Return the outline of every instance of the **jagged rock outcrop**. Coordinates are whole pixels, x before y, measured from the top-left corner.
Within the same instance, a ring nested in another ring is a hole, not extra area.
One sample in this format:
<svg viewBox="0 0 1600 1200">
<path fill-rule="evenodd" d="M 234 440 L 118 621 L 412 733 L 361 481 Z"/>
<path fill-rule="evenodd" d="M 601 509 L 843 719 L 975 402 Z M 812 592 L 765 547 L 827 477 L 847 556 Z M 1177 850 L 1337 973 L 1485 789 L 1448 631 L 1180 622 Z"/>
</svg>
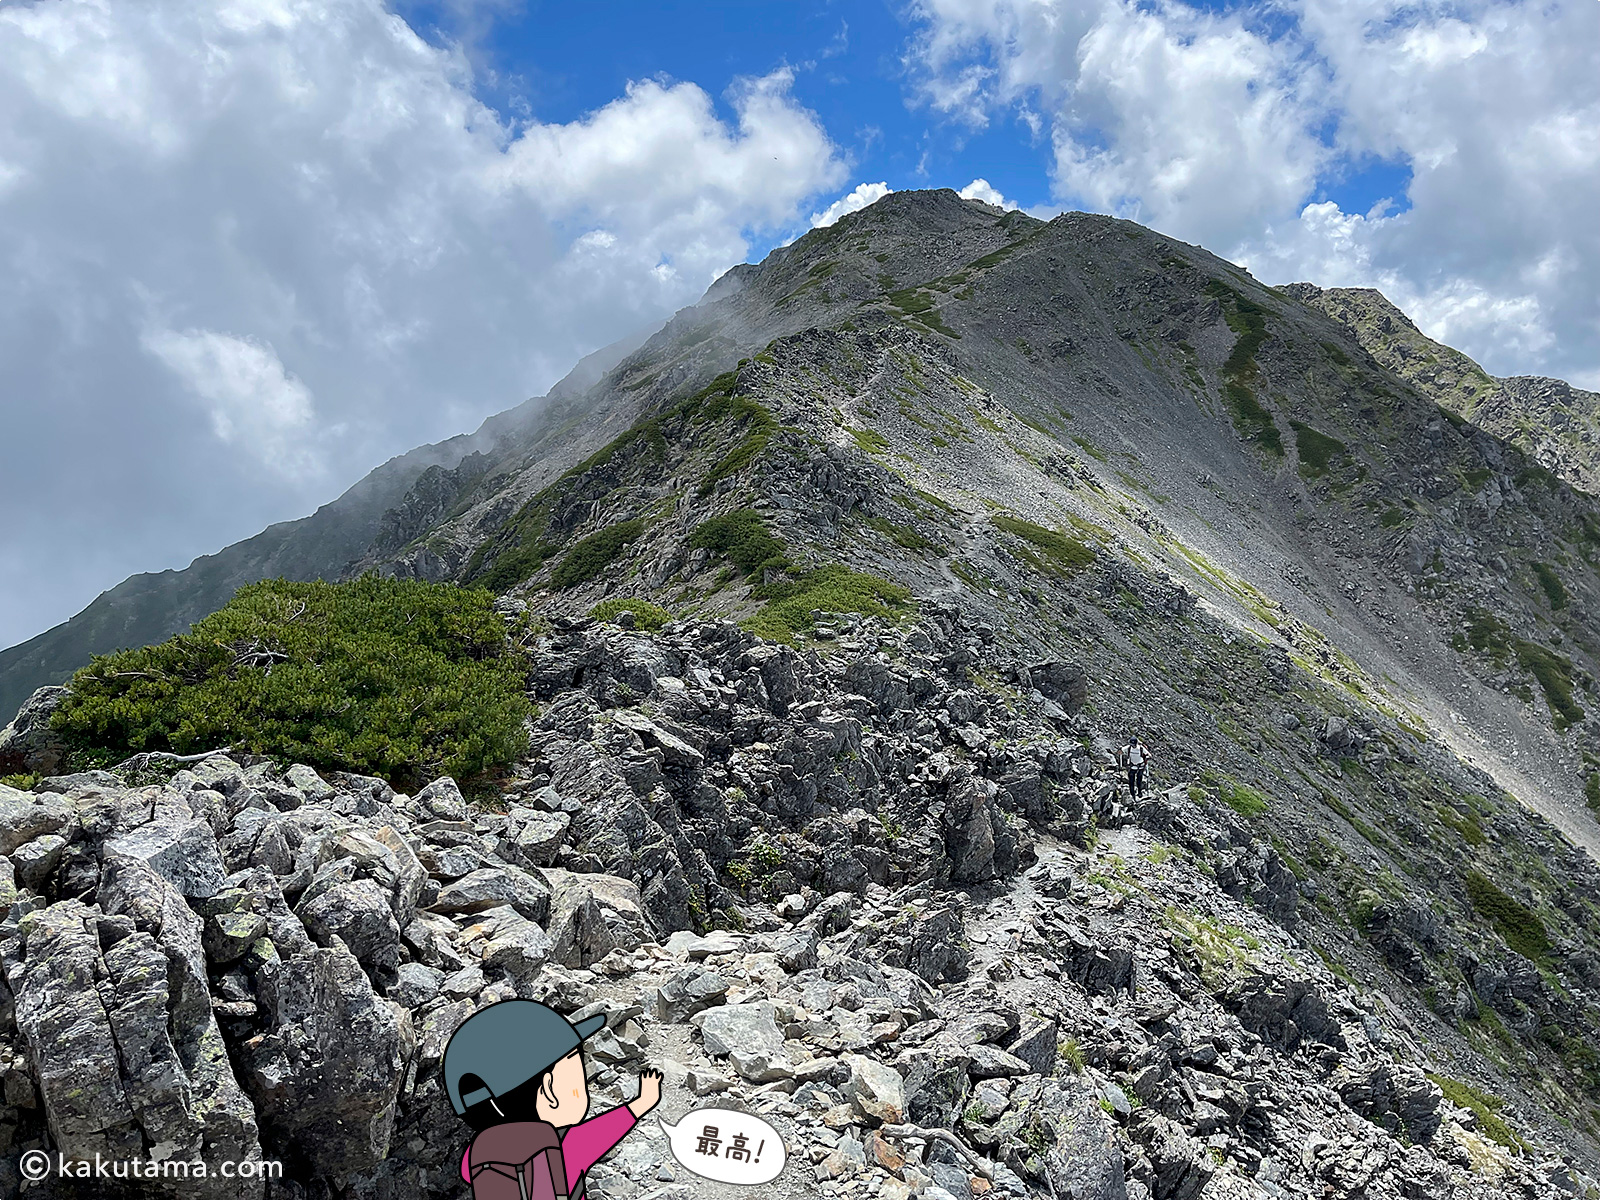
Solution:
<svg viewBox="0 0 1600 1200">
<path fill-rule="evenodd" d="M 1081 714 L 1061 747 L 1061 700 L 1037 688 L 1004 706 L 982 673 L 991 643 L 952 614 L 939 651 L 920 631 L 863 622 L 828 655 L 760 644 L 730 625 L 674 625 L 655 635 L 582 622 L 547 632 L 531 651 L 545 701 L 539 734 L 501 813 L 477 807 L 447 778 L 409 797 L 372 778 L 214 756 L 139 787 L 110 772 L 0 794 L 0 840 L 16 880 L 0 943 L 9 1007 L 0 1008 L 0 1063 L 12 1149 L 44 1144 L 67 1156 L 156 1154 L 282 1160 L 296 1195 L 453 1196 L 464 1130 L 443 1103 L 438 1070 L 448 1036 L 475 1007 L 515 995 L 614 1018 L 589 1047 L 599 1101 L 625 1099 L 633 1072 L 648 1061 L 666 1070 L 669 1105 L 750 1104 L 785 1131 L 793 1195 L 874 1180 L 880 1194 L 1141 1197 L 1279 1194 L 1545 1196 L 1544 1175 L 1509 1157 L 1492 1185 L 1462 1161 L 1476 1123 L 1422 1073 L 1409 1021 L 1295 952 L 1302 914 L 1269 885 L 1282 860 L 1207 793 L 1169 787 L 1115 814 L 1096 802 L 1107 770 L 1080 746 L 1111 743 Z M 919 711 L 856 689 L 875 677 L 851 642 L 877 647 L 938 711 L 955 713 L 939 749 L 918 743 Z M 642 1139 L 590 1175 L 596 1196 L 631 1197 L 664 1164 L 662 1148 Z M 1060 807 L 1101 814 L 1087 849 L 1049 833 Z M 1481 963 L 1473 977 L 1487 998 L 1527 996 L 1526 982 Z M 1020 776 L 1054 779 L 1044 812 L 1017 783 Z M 951 755 L 971 721 L 987 722 L 977 750 Z M 641 687 L 619 701 L 612 681 L 625 672 Z"/>
<path fill-rule="evenodd" d="M 63 739 L 50 725 L 51 714 L 57 709 L 67 690 L 62 686 L 47 686 L 38 689 L 24 702 L 12 721 L 0 730 L 0 776 L 18 774 L 55 775 L 68 749 Z M 5 708 L 0 701 L 0 712 Z"/>
</svg>

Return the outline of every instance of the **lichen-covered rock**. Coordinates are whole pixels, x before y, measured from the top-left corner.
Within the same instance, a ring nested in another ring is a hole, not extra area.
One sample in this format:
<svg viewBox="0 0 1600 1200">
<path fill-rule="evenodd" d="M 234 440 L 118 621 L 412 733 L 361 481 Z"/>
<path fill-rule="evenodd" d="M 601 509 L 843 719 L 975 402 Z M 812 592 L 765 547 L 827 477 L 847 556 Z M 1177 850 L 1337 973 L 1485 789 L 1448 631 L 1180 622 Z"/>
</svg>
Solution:
<svg viewBox="0 0 1600 1200">
<path fill-rule="evenodd" d="M 551 889 L 538 874 L 507 867 L 484 867 L 469 873 L 442 889 L 431 906 L 433 910 L 444 913 L 473 914 L 502 905 L 511 905 L 530 920 L 543 921 L 550 915 Z"/>
<path fill-rule="evenodd" d="M 51 718 L 68 694 L 68 689 L 60 686 L 46 686 L 37 689 L 26 699 L 12 720 L 0 730 L 0 776 L 15 774 L 53 775 L 64 759 L 68 749 L 64 740 L 51 726 Z"/>
<path fill-rule="evenodd" d="M 268 1152 L 305 1159 L 319 1175 L 344 1176 L 375 1167 L 389 1151 L 399 1088 L 414 1049 L 411 1019 L 405 1011 L 377 996 L 355 956 L 338 944 L 263 965 L 256 982 L 265 1031 L 245 1041 L 237 1051 L 246 1087 L 255 1103 Z"/>
<path fill-rule="evenodd" d="M 1123 1157 L 1113 1136 L 1112 1129 L 1095 1095 L 1073 1081 L 1052 1082 L 1046 1089 L 1039 1103 L 1040 1112 L 1055 1141 L 1045 1156 L 1044 1167 L 1053 1196 L 1083 1200 L 1128 1200 Z"/>
</svg>

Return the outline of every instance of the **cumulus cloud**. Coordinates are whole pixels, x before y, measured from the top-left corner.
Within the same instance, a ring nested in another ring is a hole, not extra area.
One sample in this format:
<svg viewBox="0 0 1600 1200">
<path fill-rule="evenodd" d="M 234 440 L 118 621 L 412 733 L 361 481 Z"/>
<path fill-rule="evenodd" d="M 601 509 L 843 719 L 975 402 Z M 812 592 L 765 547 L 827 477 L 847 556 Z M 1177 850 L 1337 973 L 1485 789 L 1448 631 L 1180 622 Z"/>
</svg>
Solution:
<svg viewBox="0 0 1600 1200">
<path fill-rule="evenodd" d="M 1017 210 L 1021 205 L 1007 199 L 984 178 L 976 178 L 958 193 L 963 199 L 975 199 L 1007 211 Z"/>
<path fill-rule="evenodd" d="M 471 428 L 484 416 L 542 391 L 581 355 L 695 299 L 718 273 L 749 254 L 750 241 L 799 224 L 816 196 L 842 186 L 844 166 L 819 121 L 793 99 L 788 71 L 733 83 L 724 116 L 694 82 L 639 81 L 601 109 L 568 123 L 510 122 L 478 101 L 464 53 L 430 45 L 379 0 L 56 1 L 0 7 L 0 291 L 0 358 L 8 369 L 0 439 L 13 454 L 0 478 L 0 510 L 29 514 L 0 530 L 0 571 L 31 586 L 0 589 L 0 646 L 53 624 L 131 571 L 168 567 L 315 507 L 391 454 Z"/>
<path fill-rule="evenodd" d="M 892 190 L 885 182 L 859 184 L 850 192 L 842 196 L 820 212 L 812 212 L 810 219 L 810 227 L 817 228 L 831 225 L 847 214 L 863 209 L 890 194 Z"/>
<path fill-rule="evenodd" d="M 1592 384 L 1600 380 L 1600 223 L 1588 212 L 1600 190 L 1600 4 L 1569 0 L 1539 6 L 1495 0 L 1252 4 L 1219 11 L 1166 0 L 917 0 L 918 31 L 909 56 L 920 102 L 956 121 L 980 128 L 1004 112 L 1043 121 L 1049 133 L 1056 200 L 1137 219 L 1242 261 L 1265 278 L 1381 286 L 1433 335 L 1452 341 L 1499 373 L 1545 371 Z M 1376 166 L 1410 181 L 1402 193 L 1344 210 L 1328 198 Z"/>
</svg>

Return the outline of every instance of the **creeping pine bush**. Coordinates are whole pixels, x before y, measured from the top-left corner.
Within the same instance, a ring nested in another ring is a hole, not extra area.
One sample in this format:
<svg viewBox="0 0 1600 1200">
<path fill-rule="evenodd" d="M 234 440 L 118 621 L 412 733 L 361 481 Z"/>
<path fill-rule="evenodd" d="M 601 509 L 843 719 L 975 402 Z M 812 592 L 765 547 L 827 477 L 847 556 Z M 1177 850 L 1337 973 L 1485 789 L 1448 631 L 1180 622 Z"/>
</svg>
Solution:
<svg viewBox="0 0 1600 1200">
<path fill-rule="evenodd" d="M 745 622 L 747 628 L 765 638 L 788 642 L 798 633 L 814 627 L 816 612 L 851 613 L 894 619 L 915 607 L 909 589 L 892 581 L 832 563 L 804 571 L 790 560 L 785 543 L 768 529 L 759 512 L 744 508 L 703 522 L 692 531 L 688 544 L 724 555 L 755 582 L 750 596 L 764 603 L 758 613 Z M 767 572 L 779 573 L 769 581 Z"/>
<path fill-rule="evenodd" d="M 378 775 L 405 787 L 442 772 L 465 778 L 511 761 L 526 747 L 525 663 L 510 641 L 488 590 L 366 576 L 348 583 L 269 581 L 246 586 L 222 609 L 162 644 L 97 657 L 75 675 L 53 722 L 82 764 L 114 762 L 144 750 L 192 753 L 225 747 L 328 768 Z"/>
<path fill-rule="evenodd" d="M 591 619 L 599 621 L 611 621 L 624 611 L 633 615 L 635 628 L 653 632 L 658 631 L 673 619 L 667 610 L 647 600 L 628 597 L 606 599 L 591 608 L 588 614 Z"/>
<path fill-rule="evenodd" d="M 747 575 L 752 576 L 766 569 L 785 569 L 790 566 L 784 543 L 768 530 L 760 514 L 752 509 L 740 509 L 701 523 L 692 531 L 689 540 L 690 548 L 705 549 L 725 555 Z"/>
<path fill-rule="evenodd" d="M 1538 915 L 1509 896 L 1479 871 L 1470 871 L 1465 880 L 1469 899 L 1479 914 L 1489 921 L 1511 949 L 1527 958 L 1537 960 L 1552 947 L 1552 942 L 1544 925 Z"/>
<path fill-rule="evenodd" d="M 646 523 L 641 519 L 634 519 L 609 526 L 575 544 L 551 575 L 552 586 L 561 589 L 566 589 L 593 579 L 615 560 L 623 547 L 637 540 L 643 533 Z"/>
</svg>

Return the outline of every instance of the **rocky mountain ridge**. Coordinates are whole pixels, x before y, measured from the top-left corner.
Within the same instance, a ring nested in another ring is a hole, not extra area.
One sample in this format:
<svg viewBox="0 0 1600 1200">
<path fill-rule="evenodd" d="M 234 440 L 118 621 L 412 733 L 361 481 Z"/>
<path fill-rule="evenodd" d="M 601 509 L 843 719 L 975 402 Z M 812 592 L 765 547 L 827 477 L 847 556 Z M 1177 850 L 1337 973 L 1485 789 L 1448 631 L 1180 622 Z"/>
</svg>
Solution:
<svg viewBox="0 0 1600 1200">
<path fill-rule="evenodd" d="M 431 579 L 535 587 L 551 610 L 579 613 L 620 586 L 614 577 L 575 590 L 543 588 L 564 550 L 604 524 L 644 519 L 649 529 L 630 553 L 665 560 L 737 478 L 705 479 L 718 460 L 657 439 L 682 397 L 745 358 L 705 435 L 763 465 L 745 476 L 779 525 L 800 520 L 797 542 L 909 584 L 915 594 L 964 595 L 1000 627 L 1032 621 L 1028 602 L 991 512 L 1071 531 L 1197 596 L 1235 624 L 1429 728 L 1592 849 L 1600 848 L 1580 792 L 1600 762 L 1594 695 L 1600 509 L 1510 445 L 1452 415 L 1366 354 L 1347 328 L 1201 251 L 1112 219 L 1071 214 L 1046 224 L 933 192 L 873 207 L 730 276 L 600 382 L 566 450 L 478 480 L 457 501 L 458 511 L 397 551 L 368 553 L 361 566 Z M 645 573 L 641 595 L 676 611 L 735 612 L 739 601 L 675 566 Z M 894 523 L 909 513 L 927 545 L 874 545 L 870 521 Z M 815 478 L 780 496 L 763 475 L 787 457 Z M 840 500 L 828 494 L 836 477 L 871 461 L 885 466 Z M 665 522 L 645 514 L 677 488 L 690 490 Z M 796 439 L 826 449 L 833 465 L 816 474 Z M 941 552 L 956 528 L 984 562 Z"/>
<path fill-rule="evenodd" d="M 1597 502 L 1384 366 L 1343 323 L 1203 252 L 1125 222 L 1074 214 L 1045 224 L 942 193 L 897 194 L 728 277 L 544 424 L 539 439 L 427 474 L 386 516 L 361 568 L 492 588 L 527 642 L 532 749 L 472 805 L 448 779 L 405 797 L 382 781 L 216 755 L 175 774 L 148 760 L 0 792 L 0 827 L 16 893 L 0 934 L 9 1146 L 227 1145 L 291 1164 L 279 1196 L 453 1196 L 464 1136 L 439 1094 L 438 1054 L 474 1006 L 515 994 L 614 1017 L 594 1079 L 615 1100 L 641 1061 L 665 1065 L 669 1117 L 712 1101 L 770 1113 L 795 1156 L 775 1195 L 922 1197 L 1590 1196 L 1600 1170 L 1600 874 L 1582 780 L 1599 765 Z M 592 1183 L 599 1198 L 710 1194 L 643 1130 Z M 1153 749 L 1156 792 L 1135 804 L 1113 785 L 1113 748 L 1133 729 Z M 48 771 L 49 693 L 1 746 Z M 73 1091 L 76 1061 L 97 1062 L 95 1089 Z M 152 955 L 171 963 L 158 998 Z"/>
<path fill-rule="evenodd" d="M 1343 323 L 1380 364 L 1409 381 L 1442 406 L 1517 446 L 1544 468 L 1592 495 L 1600 495 L 1600 394 L 1576 388 L 1562 380 L 1533 376 L 1492 378 L 1468 357 L 1423 335 L 1405 315 L 1376 290 L 1348 288 L 1322 289 L 1309 284 L 1291 284 L 1283 290 Z"/>
<path fill-rule="evenodd" d="M 134 575 L 101 595 L 71 619 L 15 646 L 0 650 L 0 713 L 13 713 L 37 687 L 59 684 L 97 654 L 159 642 L 223 606 L 243 584 L 280 577 L 294 580 L 339 579 L 370 546 L 383 547 L 404 514 L 417 512 L 417 496 L 432 493 L 439 480 L 510 447 L 531 444 L 558 419 L 563 405 L 581 394 L 618 359 L 638 346 L 648 331 L 643 331 L 587 357 L 549 393 L 490 417 L 474 432 L 416 448 L 383 464 L 308 517 L 276 524 L 250 538 L 196 559 L 187 568 Z"/>
<path fill-rule="evenodd" d="M 455 1197 L 466 1128 L 450 1113 L 438 1072 L 448 1035 L 477 1006 L 515 995 L 610 1019 L 588 1058 L 597 1104 L 622 1102 L 640 1065 L 664 1069 L 667 1120 L 708 1104 L 746 1108 L 775 1123 L 792 1156 L 773 1196 L 969 1197 L 1583 1196 L 1593 1194 L 1594 1142 L 1549 1118 L 1554 1076 L 1526 1089 L 1485 1051 L 1552 1024 L 1578 1030 L 1600 1010 L 1600 872 L 1516 804 L 1481 795 L 1466 810 L 1501 856 L 1538 855 L 1567 887 L 1551 978 L 1358 863 L 1366 843 L 1212 771 L 1132 803 L 1111 784 L 1110 737 L 1089 714 L 1097 688 L 1068 661 L 1017 661 L 992 629 L 930 604 L 914 624 L 847 617 L 815 651 L 770 644 L 729 623 L 679 623 L 649 634 L 604 623 L 554 622 L 530 651 L 530 686 L 542 702 L 532 747 L 496 811 L 470 806 L 449 778 L 405 797 L 380 780 L 219 756 L 163 767 L 157 759 L 0 791 L 0 836 L 10 913 L 0 925 L 0 1062 L 5 1063 L 0 1187 L 17 1187 L 14 1153 L 45 1146 L 72 1159 L 142 1154 L 285 1163 L 282 1181 L 130 1188 L 127 1194 Z M 598 1198 L 735 1194 L 687 1175 L 652 1130 L 639 1130 L 589 1180 Z M 1289 735 L 1318 759 L 1347 737 L 1389 740 L 1439 789 L 1478 783 L 1444 749 L 1331 717 Z M 1428 978 L 1441 960 L 1467 964 L 1469 983 L 1430 997 L 1403 981 Z M 1283 686 L 1281 702 L 1307 716 L 1336 697 Z M 1425 801 L 1372 819 L 1432 821 Z M 1256 654 L 1231 666 L 1273 678 L 1274 663 Z M 72 1182 L 49 1180 L 26 1195 L 78 1195 Z M 1339 894 L 1350 866 L 1374 889 Z M 1348 925 L 1331 914 L 1350 902 L 1366 916 Z"/>
</svg>

